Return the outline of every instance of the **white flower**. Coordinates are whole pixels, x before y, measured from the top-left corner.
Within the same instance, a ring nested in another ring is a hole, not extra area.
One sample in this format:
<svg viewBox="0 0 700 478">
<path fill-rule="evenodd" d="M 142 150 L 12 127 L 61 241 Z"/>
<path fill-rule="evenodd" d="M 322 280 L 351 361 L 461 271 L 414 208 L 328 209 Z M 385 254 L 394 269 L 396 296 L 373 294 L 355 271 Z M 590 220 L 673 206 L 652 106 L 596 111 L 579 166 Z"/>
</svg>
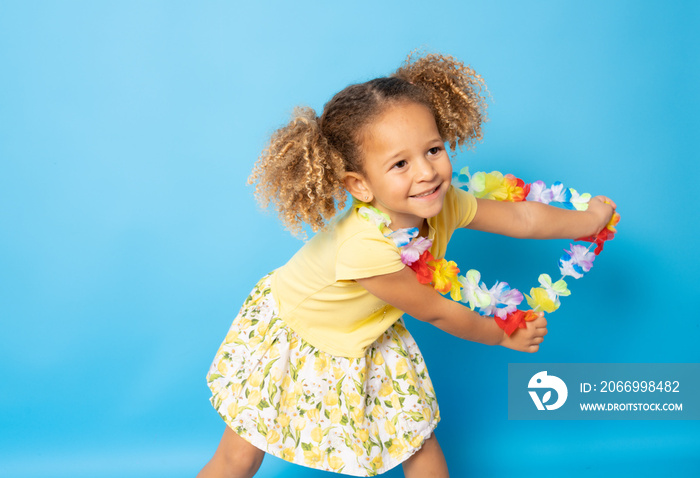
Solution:
<svg viewBox="0 0 700 478">
<path fill-rule="evenodd" d="M 531 184 L 530 191 L 527 197 L 527 201 L 533 201 L 540 202 L 545 204 L 549 204 L 552 200 L 554 196 L 552 190 L 547 188 L 545 183 L 541 179 Z"/>
<path fill-rule="evenodd" d="M 414 227 L 412 228 L 404 228 L 393 232 L 387 236 L 393 240 L 396 246 L 400 248 L 410 243 L 410 241 L 418 235 L 419 229 Z"/>
<path fill-rule="evenodd" d="M 375 208 L 366 206 L 360 206 L 358 210 L 359 215 L 369 221 L 380 229 L 385 226 L 388 227 L 391 222 L 389 216 L 381 212 Z"/>
</svg>

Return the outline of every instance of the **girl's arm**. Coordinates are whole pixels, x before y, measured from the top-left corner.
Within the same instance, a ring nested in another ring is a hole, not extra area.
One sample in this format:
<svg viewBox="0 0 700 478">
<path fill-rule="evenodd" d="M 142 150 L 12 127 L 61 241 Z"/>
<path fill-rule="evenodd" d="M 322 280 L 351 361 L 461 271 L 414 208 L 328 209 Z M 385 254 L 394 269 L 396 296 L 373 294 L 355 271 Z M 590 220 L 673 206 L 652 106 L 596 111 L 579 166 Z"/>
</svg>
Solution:
<svg viewBox="0 0 700 478">
<path fill-rule="evenodd" d="M 453 335 L 466 340 L 492 345 L 499 345 L 516 350 L 527 352 L 536 352 L 546 333 L 546 320 L 543 316 L 527 323 L 527 329 L 520 329 L 508 337 L 491 317 L 484 317 L 457 302 L 448 299 L 440 295 L 432 286 L 418 283 L 415 272 L 406 267 L 398 272 L 356 280 L 372 294 L 419 320 L 427 322 Z"/>
<path fill-rule="evenodd" d="M 596 196 L 589 201 L 589 205 L 586 211 L 569 210 L 547 205 L 537 202 L 505 202 L 487 199 L 477 199 L 478 205 L 476 215 L 467 228 L 505 235 L 510 237 L 540 239 L 556 239 L 560 238 L 573 239 L 595 235 L 599 232 L 608 224 L 616 207 L 615 203 L 604 196 Z"/>
</svg>

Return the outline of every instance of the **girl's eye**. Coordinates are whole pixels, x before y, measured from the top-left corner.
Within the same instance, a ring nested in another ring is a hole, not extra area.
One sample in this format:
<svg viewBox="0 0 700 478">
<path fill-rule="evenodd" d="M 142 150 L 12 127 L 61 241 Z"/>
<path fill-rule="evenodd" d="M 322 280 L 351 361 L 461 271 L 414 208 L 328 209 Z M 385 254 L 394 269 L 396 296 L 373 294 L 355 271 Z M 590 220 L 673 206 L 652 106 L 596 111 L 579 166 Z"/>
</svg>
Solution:
<svg viewBox="0 0 700 478">
<path fill-rule="evenodd" d="M 407 163 L 405 160 L 401 160 L 394 164 L 394 168 L 399 168 L 399 169 L 404 167 L 408 164 Z"/>
<path fill-rule="evenodd" d="M 438 154 L 440 152 L 441 148 L 437 147 L 432 147 L 434 148 L 430 148 L 428 151 L 429 154 L 434 155 Z"/>
</svg>

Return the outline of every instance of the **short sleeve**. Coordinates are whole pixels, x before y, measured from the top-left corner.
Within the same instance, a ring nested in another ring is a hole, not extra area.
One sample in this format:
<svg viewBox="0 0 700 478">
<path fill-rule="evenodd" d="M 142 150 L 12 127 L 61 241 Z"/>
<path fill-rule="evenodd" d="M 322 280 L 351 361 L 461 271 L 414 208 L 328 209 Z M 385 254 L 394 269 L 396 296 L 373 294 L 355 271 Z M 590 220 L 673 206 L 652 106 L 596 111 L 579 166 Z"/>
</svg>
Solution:
<svg viewBox="0 0 700 478">
<path fill-rule="evenodd" d="M 436 216 L 428 220 L 431 230 L 431 237 L 434 241 L 430 249 L 435 258 L 443 258 L 445 254 L 448 244 L 454 231 L 459 228 L 466 227 L 473 219 L 476 213 L 477 207 L 476 198 L 469 192 L 451 186 L 446 195 L 441 212 Z"/>
<path fill-rule="evenodd" d="M 345 240 L 339 245 L 336 260 L 336 280 L 354 280 L 396 272 L 406 267 L 401 261 L 399 249 L 388 239 L 384 237 L 374 226 L 358 232 Z"/>
<path fill-rule="evenodd" d="M 477 210 L 477 203 L 474 195 L 459 188 L 451 187 L 452 194 L 445 199 L 453 201 L 450 209 L 453 215 L 454 227 L 455 229 L 465 227 L 473 220 Z"/>
</svg>

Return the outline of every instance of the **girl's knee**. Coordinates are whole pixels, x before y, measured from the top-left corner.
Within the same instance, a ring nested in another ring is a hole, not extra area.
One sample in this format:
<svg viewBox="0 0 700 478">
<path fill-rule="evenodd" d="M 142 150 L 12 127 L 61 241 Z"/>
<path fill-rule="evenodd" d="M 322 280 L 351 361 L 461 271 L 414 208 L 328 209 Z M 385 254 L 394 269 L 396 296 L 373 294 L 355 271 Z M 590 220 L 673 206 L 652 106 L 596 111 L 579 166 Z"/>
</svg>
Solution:
<svg viewBox="0 0 700 478">
<path fill-rule="evenodd" d="M 265 453 L 242 438 L 227 427 L 216 453 L 219 462 L 223 472 L 223 476 L 230 477 L 252 477 L 258 470 L 263 460 Z"/>
<path fill-rule="evenodd" d="M 415 478 L 413 477 L 425 478 L 429 477 L 436 478 L 448 478 L 449 474 L 446 462 L 440 446 L 434 434 L 425 441 L 420 449 L 412 456 L 403 463 L 403 467 L 404 473 L 407 478 Z"/>
<path fill-rule="evenodd" d="M 240 448 L 235 450 L 229 450 L 224 453 L 223 460 L 224 468 L 227 472 L 226 476 L 253 476 L 258 470 L 264 458 L 264 452 L 254 447 L 251 449 Z"/>
</svg>

